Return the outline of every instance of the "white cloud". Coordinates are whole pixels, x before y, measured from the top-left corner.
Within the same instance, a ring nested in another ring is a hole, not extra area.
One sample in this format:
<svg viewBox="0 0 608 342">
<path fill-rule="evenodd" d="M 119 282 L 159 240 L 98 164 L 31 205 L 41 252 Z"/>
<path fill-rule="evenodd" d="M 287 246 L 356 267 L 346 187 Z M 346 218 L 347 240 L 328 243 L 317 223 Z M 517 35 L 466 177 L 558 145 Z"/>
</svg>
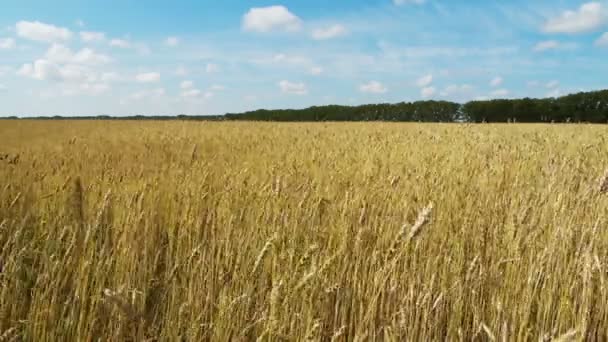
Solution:
<svg viewBox="0 0 608 342">
<path fill-rule="evenodd" d="M 559 48 L 561 46 L 559 42 L 554 40 L 549 40 L 547 41 L 543 41 L 536 44 L 533 51 L 540 52 Z"/>
<path fill-rule="evenodd" d="M 59 80 L 60 78 L 59 73 L 59 69 L 54 65 L 45 60 L 38 60 L 31 64 L 24 64 L 17 72 L 18 75 L 29 77 L 40 80 L 56 79 Z"/>
<path fill-rule="evenodd" d="M 213 97 L 215 93 L 211 92 L 204 92 L 198 89 L 187 89 L 189 90 L 184 90 L 180 95 L 185 98 L 196 98 L 209 99 Z"/>
<path fill-rule="evenodd" d="M 53 44 L 47 51 L 45 57 L 50 61 L 61 64 L 73 64 L 96 65 L 106 64 L 111 62 L 111 58 L 105 55 L 97 53 L 91 49 L 85 48 L 75 53 L 74 53 L 68 48 L 60 44 Z"/>
<path fill-rule="evenodd" d="M 510 93 L 510 91 L 506 89 L 498 89 L 493 91 L 492 90 L 491 95 L 494 97 L 505 97 L 509 95 Z"/>
<path fill-rule="evenodd" d="M 73 57 L 73 62 L 76 63 L 91 65 L 96 65 L 105 64 L 111 62 L 111 58 L 105 55 L 97 53 L 91 49 L 85 48 L 76 53 Z"/>
<path fill-rule="evenodd" d="M 205 68 L 206 72 L 209 73 L 216 73 L 220 71 L 220 69 L 219 65 L 211 63 L 208 63 Z"/>
<path fill-rule="evenodd" d="M 436 93 L 436 88 L 434 87 L 425 87 L 421 89 L 421 96 L 426 99 L 427 98 L 429 98 L 435 95 Z"/>
<path fill-rule="evenodd" d="M 420 77 L 416 82 L 416 85 L 421 88 L 428 87 L 433 81 L 433 75 L 431 74 Z"/>
<path fill-rule="evenodd" d="M 110 57 L 100 54 L 89 48 L 84 48 L 75 52 L 63 45 L 58 43 L 53 43 L 47 50 L 44 57 L 38 59 L 31 63 L 23 64 L 21 68 L 17 71 L 18 75 L 44 81 L 50 81 L 62 83 L 63 90 L 60 95 L 80 94 L 89 95 L 96 95 L 107 91 L 109 88 L 108 82 L 119 77 L 110 73 L 100 73 L 95 67 L 109 63 L 113 60 Z"/>
<path fill-rule="evenodd" d="M 7 89 L 7 87 L 5 85 L 1 84 L 0 85 L 0 92 L 6 91 Z"/>
<path fill-rule="evenodd" d="M 607 32 L 603 34 L 595 41 L 595 45 L 597 46 L 604 47 L 608 46 L 608 32 Z"/>
<path fill-rule="evenodd" d="M 426 3 L 426 0 L 393 0 L 393 3 L 398 6 L 403 5 L 409 4 L 420 5 Z"/>
<path fill-rule="evenodd" d="M 131 47 L 131 43 L 126 40 L 120 39 L 111 39 L 109 45 L 113 47 L 123 48 L 126 49 Z"/>
<path fill-rule="evenodd" d="M 94 82 L 97 78 L 94 72 L 86 67 L 77 65 L 66 65 L 62 66 L 45 59 L 39 59 L 32 63 L 25 64 L 16 72 L 19 75 L 39 80 L 60 82 L 79 83 L 87 83 Z"/>
<path fill-rule="evenodd" d="M 504 80 L 503 79 L 502 77 L 498 76 L 491 80 L 490 85 L 492 87 L 498 87 L 502 85 Z"/>
<path fill-rule="evenodd" d="M 593 31 L 605 24 L 608 18 L 600 2 L 590 2 L 582 5 L 575 11 L 569 10 L 564 12 L 558 17 L 550 19 L 544 25 L 543 30 L 548 33 L 567 33 L 572 34 Z"/>
<path fill-rule="evenodd" d="M 150 72 L 146 73 L 141 73 L 135 76 L 136 81 L 143 83 L 148 83 L 159 82 L 160 80 L 160 73 L 154 72 Z"/>
<path fill-rule="evenodd" d="M 271 7 L 252 8 L 243 16 L 242 25 L 243 30 L 247 31 L 264 33 L 274 31 L 299 31 L 302 25 L 302 20 L 292 13 L 285 6 L 269 6 Z"/>
<path fill-rule="evenodd" d="M 386 86 L 381 83 L 377 81 L 371 81 L 368 83 L 360 85 L 359 90 L 364 93 L 368 93 L 379 94 L 386 93 L 388 90 Z"/>
<path fill-rule="evenodd" d="M 558 87 L 559 87 L 559 81 L 555 80 L 549 82 L 545 85 L 546 87 L 546 88 L 550 89 L 554 89 Z"/>
<path fill-rule="evenodd" d="M 186 81 L 181 82 L 180 87 L 182 89 L 188 89 L 193 88 L 194 84 L 193 81 L 188 80 L 184 80 Z"/>
<path fill-rule="evenodd" d="M 69 40 L 72 36 L 72 32 L 67 29 L 39 22 L 19 21 L 15 26 L 17 35 L 23 38 L 35 41 L 50 43 Z"/>
<path fill-rule="evenodd" d="M 278 85 L 282 92 L 288 94 L 300 95 L 304 95 L 308 94 L 308 90 L 307 86 L 303 83 L 293 83 L 286 80 L 284 80 L 280 82 L 279 81 Z"/>
<path fill-rule="evenodd" d="M 322 74 L 324 70 L 322 67 L 314 66 L 316 67 L 311 67 L 310 72 L 311 75 L 317 76 Z"/>
<path fill-rule="evenodd" d="M 0 38 L 0 49 L 11 49 L 15 48 L 16 44 L 15 39 L 11 38 Z"/>
<path fill-rule="evenodd" d="M 326 40 L 346 35 L 348 32 L 344 25 L 336 24 L 325 28 L 321 28 L 313 30 L 312 34 L 312 38 L 316 40 Z"/>
<path fill-rule="evenodd" d="M 79 33 L 80 37 L 83 42 L 97 42 L 102 41 L 106 39 L 105 34 L 106 33 L 101 32 L 83 31 Z"/>
<path fill-rule="evenodd" d="M 168 46 L 174 47 L 178 45 L 180 41 L 178 37 L 175 37 L 171 36 L 173 37 L 169 37 L 165 40 L 165 44 Z"/>
</svg>

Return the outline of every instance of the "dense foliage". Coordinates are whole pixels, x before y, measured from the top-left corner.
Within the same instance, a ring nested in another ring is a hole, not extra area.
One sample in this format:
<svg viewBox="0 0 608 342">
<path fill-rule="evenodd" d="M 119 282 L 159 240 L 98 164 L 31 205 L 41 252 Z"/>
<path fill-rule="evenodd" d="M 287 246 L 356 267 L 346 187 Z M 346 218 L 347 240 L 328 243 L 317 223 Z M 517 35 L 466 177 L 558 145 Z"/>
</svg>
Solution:
<svg viewBox="0 0 608 342">
<path fill-rule="evenodd" d="M 422 101 L 410 103 L 366 105 L 353 107 L 345 106 L 330 106 L 314 107 L 298 110 L 260 110 L 238 114 L 227 114 L 225 119 L 236 120 L 288 121 L 363 121 L 446 122 L 581 122 L 608 123 L 608 90 L 593 92 L 573 94 L 558 98 L 534 99 L 527 98 L 521 99 L 506 99 L 469 102 L 463 105 L 445 101 Z"/>
<path fill-rule="evenodd" d="M 377 104 L 357 106 L 339 106 L 335 105 L 311 107 L 306 109 L 296 110 L 260 110 L 239 114 L 227 114 L 226 118 L 230 120 L 251 120 L 274 121 L 402 121 L 406 122 L 410 121 L 433 122 L 452 122 L 458 119 L 460 105 L 451 102 L 441 101 L 419 101 L 421 102 L 390 104 Z"/>
</svg>

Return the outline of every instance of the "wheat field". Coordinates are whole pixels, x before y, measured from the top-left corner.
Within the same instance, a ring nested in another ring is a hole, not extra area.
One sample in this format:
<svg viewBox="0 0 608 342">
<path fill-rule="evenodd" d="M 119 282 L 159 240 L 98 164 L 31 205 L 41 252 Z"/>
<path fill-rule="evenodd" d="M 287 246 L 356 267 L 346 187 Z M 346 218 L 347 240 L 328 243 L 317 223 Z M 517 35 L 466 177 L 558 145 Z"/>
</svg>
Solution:
<svg viewBox="0 0 608 342">
<path fill-rule="evenodd" d="M 608 340 L 608 133 L 604 125 L 482 125 L 365 123 L 322 123 L 39 121 L 0 121 L 0 341 L 389 341 L 498 340 L 503 341 Z"/>
</svg>

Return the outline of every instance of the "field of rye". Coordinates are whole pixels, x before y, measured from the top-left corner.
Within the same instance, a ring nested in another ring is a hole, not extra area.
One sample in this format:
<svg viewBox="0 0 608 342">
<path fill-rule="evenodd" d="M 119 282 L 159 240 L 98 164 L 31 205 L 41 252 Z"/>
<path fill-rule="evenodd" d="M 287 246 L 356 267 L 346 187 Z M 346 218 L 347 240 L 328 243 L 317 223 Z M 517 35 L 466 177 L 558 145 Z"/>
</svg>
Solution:
<svg viewBox="0 0 608 342">
<path fill-rule="evenodd" d="M 302 341 L 366 341 L 497 340 L 501 341 L 608 340 L 608 129 L 598 125 L 485 125 L 357 123 L 254 123 L 59 121 L 20 121 L 0 121 L 0 341 Z"/>
</svg>

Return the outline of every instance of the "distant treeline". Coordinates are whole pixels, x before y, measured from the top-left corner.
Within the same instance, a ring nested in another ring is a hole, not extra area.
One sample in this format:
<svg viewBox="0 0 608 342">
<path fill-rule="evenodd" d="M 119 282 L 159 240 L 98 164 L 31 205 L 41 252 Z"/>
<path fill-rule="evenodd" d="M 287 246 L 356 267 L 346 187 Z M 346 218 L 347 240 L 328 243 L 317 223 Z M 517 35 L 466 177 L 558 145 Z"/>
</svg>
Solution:
<svg viewBox="0 0 608 342">
<path fill-rule="evenodd" d="M 317 106 L 299 110 L 260 110 L 238 114 L 225 114 L 226 120 L 251 120 L 274 121 L 411 121 L 434 122 L 452 122 L 457 120 L 460 114 L 459 110 L 461 105 L 452 102 L 442 101 L 418 101 L 420 102 L 391 104 L 376 104 L 356 106 L 340 106 L 336 105 L 322 106 Z"/>
<path fill-rule="evenodd" d="M 502 99 L 482 101 L 473 101 L 463 104 L 445 101 L 421 101 L 408 103 L 363 105 L 359 106 L 341 106 L 337 105 L 317 106 L 304 109 L 284 110 L 259 110 L 236 114 L 230 113 L 224 115 L 206 116 L 188 116 L 184 115 L 172 116 L 135 116 L 123 117 L 101 116 L 62 117 L 58 116 L 30 118 L 31 119 L 69 119 L 132 120 L 200 120 L 214 121 L 225 120 L 274 121 L 390 121 L 413 122 L 573 122 L 608 123 L 608 90 L 590 92 L 583 92 L 557 98 L 537 99 Z"/>
<path fill-rule="evenodd" d="M 482 101 L 472 101 L 463 105 L 456 103 L 444 101 L 422 101 L 410 103 L 383 104 L 356 106 L 323 106 L 297 110 L 260 110 L 237 114 L 226 114 L 225 118 L 229 120 L 295 121 L 408 121 L 431 122 L 577 122 L 608 123 L 608 90 L 573 94 L 557 98 L 537 99 L 502 99 Z"/>
</svg>

